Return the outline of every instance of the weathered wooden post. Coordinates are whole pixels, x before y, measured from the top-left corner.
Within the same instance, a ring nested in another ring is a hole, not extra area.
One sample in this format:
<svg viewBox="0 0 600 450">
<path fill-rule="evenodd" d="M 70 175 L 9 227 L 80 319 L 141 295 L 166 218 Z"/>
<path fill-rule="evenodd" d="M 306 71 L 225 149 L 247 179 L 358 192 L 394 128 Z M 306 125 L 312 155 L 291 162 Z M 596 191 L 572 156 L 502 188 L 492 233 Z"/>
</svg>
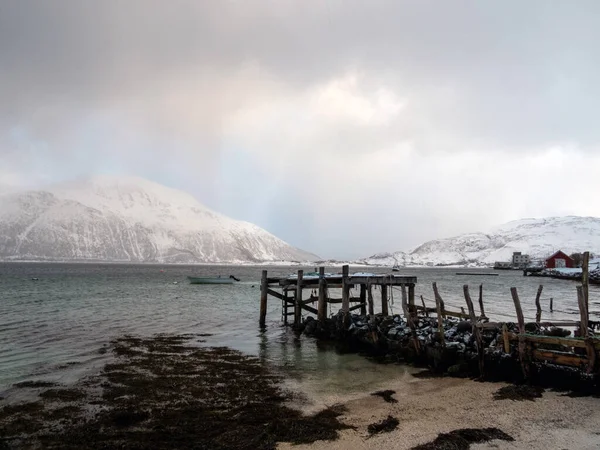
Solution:
<svg viewBox="0 0 600 450">
<path fill-rule="evenodd" d="M 439 296 L 435 296 L 437 314 L 438 330 L 442 347 L 445 347 L 445 338 L 443 322 L 442 311 L 442 305 Z"/>
<path fill-rule="evenodd" d="M 360 284 L 360 302 L 361 307 L 360 309 L 362 317 L 367 315 L 367 310 L 366 289 L 366 285 L 364 284 Z"/>
<path fill-rule="evenodd" d="M 368 307 L 368 311 L 370 316 L 374 316 L 374 302 L 373 298 L 372 287 L 370 283 L 369 283 L 367 287 Z"/>
<path fill-rule="evenodd" d="M 412 283 L 408 285 L 408 303 L 410 306 L 409 310 L 412 314 L 416 314 L 415 301 L 415 285 Z"/>
<path fill-rule="evenodd" d="M 582 285 L 585 304 L 586 310 L 589 314 L 589 261 L 590 255 L 589 251 L 585 251 L 583 255 L 582 270 Z M 589 322 L 589 315 L 587 319 Z"/>
<path fill-rule="evenodd" d="M 407 299 L 407 295 L 405 283 L 401 285 L 402 299 L 402 307 L 404 315 L 406 319 L 412 335 L 413 339 L 414 346 L 418 355 L 420 352 L 420 347 L 415 325 L 413 319 L 412 315 L 409 309 L 409 305 Z"/>
<path fill-rule="evenodd" d="M 266 322 L 267 304 L 268 293 L 267 291 L 268 287 L 268 283 L 267 270 L 262 270 L 261 285 L 260 310 L 259 327 L 265 327 Z"/>
<path fill-rule="evenodd" d="M 593 340 L 589 337 L 589 326 L 588 313 L 585 302 L 585 294 L 583 286 L 577 286 L 578 302 L 581 320 L 580 323 L 580 333 L 586 344 L 586 351 L 588 359 L 588 367 L 587 372 L 590 373 L 595 370 L 596 362 L 596 353 Z"/>
<path fill-rule="evenodd" d="M 319 271 L 319 289 L 318 308 L 317 320 L 321 322 L 325 322 L 327 311 L 327 287 L 325 277 L 325 268 L 320 266 Z"/>
<path fill-rule="evenodd" d="M 525 325 L 524 318 L 518 295 L 517 289 L 514 287 L 511 288 L 511 293 L 514 303 L 517 317 L 519 332 L 518 340 L 519 339 L 518 345 L 519 357 L 522 368 L 523 374 L 525 379 L 528 379 L 529 375 L 529 368 L 526 359 L 526 350 L 525 329 Z"/>
<path fill-rule="evenodd" d="M 438 291 L 438 290 L 436 282 L 432 283 L 434 294 L 434 296 L 436 300 L 436 304 L 439 301 L 441 309 L 442 317 L 444 318 L 446 317 L 445 312 L 445 306 L 442 298 Z"/>
<path fill-rule="evenodd" d="M 388 287 L 384 280 L 382 285 L 381 286 L 381 298 L 382 314 L 383 316 L 387 316 L 389 315 L 388 308 Z"/>
<path fill-rule="evenodd" d="M 428 313 L 426 305 L 424 299 L 423 295 L 420 296 L 420 297 L 422 304 L 424 313 L 426 317 L 429 317 L 429 313 Z"/>
<path fill-rule="evenodd" d="M 537 292 L 535 301 L 536 307 L 536 323 L 539 324 L 541 320 L 542 311 L 540 302 L 540 298 L 543 290 L 543 285 L 540 284 Z"/>
<path fill-rule="evenodd" d="M 503 323 L 502 328 L 502 332 L 504 347 L 504 352 L 508 354 L 509 352 L 510 354 L 510 344 L 508 332 L 506 323 Z"/>
<path fill-rule="evenodd" d="M 469 291 L 469 287 L 465 284 L 463 287 L 464 295 L 467 305 L 472 326 L 472 331 L 475 336 L 478 354 L 478 358 L 480 374 L 480 378 L 484 378 L 485 374 L 484 369 L 484 353 L 483 340 L 481 335 L 481 331 L 477 325 L 477 321 L 473 304 Z"/>
<path fill-rule="evenodd" d="M 349 274 L 349 266 L 345 264 L 342 268 L 342 304 L 343 322 L 346 327 L 350 324 L 349 299 L 350 295 Z"/>
<path fill-rule="evenodd" d="M 486 318 L 485 311 L 484 313 L 483 296 L 483 284 L 480 284 L 479 287 L 479 297 L 478 301 L 480 309 L 480 317 L 482 318 Z"/>
<path fill-rule="evenodd" d="M 303 276 L 303 269 L 299 269 L 297 275 L 297 280 L 295 301 L 294 316 L 294 327 L 299 327 L 301 323 L 301 316 L 303 296 L 302 294 Z"/>
<path fill-rule="evenodd" d="M 550 307 L 550 312 L 553 312 L 553 298 L 550 298 L 550 302 L 549 309 Z"/>
</svg>

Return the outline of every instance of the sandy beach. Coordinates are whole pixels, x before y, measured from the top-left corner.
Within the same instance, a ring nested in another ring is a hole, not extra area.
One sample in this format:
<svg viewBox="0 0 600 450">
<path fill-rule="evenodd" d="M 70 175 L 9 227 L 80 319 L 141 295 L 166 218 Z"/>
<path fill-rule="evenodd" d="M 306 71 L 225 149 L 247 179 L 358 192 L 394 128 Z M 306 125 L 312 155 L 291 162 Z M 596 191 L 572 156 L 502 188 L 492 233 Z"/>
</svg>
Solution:
<svg viewBox="0 0 600 450">
<path fill-rule="evenodd" d="M 298 450 L 307 449 L 339 450 L 344 449 L 408 449 L 434 440 L 438 434 L 464 428 L 497 428 L 514 438 L 513 442 L 495 440 L 482 444 L 474 444 L 470 448 L 485 449 L 600 449 L 600 400 L 590 397 L 573 398 L 564 393 L 545 391 L 539 399 L 518 401 L 507 399 L 494 401 L 494 394 L 507 383 L 478 382 L 469 379 L 447 378 L 417 378 L 407 372 L 395 379 L 376 388 L 394 390 L 397 403 L 389 403 L 380 397 L 367 394 L 348 398 L 338 397 L 311 399 L 311 409 L 319 406 L 323 407 L 334 402 L 341 402 L 348 410 L 339 418 L 342 422 L 355 426 L 355 430 L 349 429 L 340 431 L 340 437 L 337 441 L 321 442 L 300 446 L 283 443 L 277 448 Z M 380 421 L 389 416 L 397 418 L 400 424 L 391 432 L 369 435 L 367 425 Z"/>
</svg>

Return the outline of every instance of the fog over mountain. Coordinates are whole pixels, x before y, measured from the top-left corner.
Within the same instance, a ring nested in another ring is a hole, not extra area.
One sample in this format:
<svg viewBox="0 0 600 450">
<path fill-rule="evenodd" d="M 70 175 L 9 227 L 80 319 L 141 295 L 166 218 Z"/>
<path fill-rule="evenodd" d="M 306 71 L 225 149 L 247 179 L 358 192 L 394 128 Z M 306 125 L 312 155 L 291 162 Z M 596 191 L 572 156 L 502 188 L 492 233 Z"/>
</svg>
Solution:
<svg viewBox="0 0 600 450">
<path fill-rule="evenodd" d="M 247 222 L 234 220 L 205 207 L 188 194 L 140 178 L 103 176 L 52 186 L 45 190 L 30 191 L 0 195 L 0 259 L 13 260 L 156 262 L 175 263 L 207 262 L 222 263 L 229 262 L 302 261 L 317 259 L 316 255 L 293 247 L 257 226 Z"/>
</svg>

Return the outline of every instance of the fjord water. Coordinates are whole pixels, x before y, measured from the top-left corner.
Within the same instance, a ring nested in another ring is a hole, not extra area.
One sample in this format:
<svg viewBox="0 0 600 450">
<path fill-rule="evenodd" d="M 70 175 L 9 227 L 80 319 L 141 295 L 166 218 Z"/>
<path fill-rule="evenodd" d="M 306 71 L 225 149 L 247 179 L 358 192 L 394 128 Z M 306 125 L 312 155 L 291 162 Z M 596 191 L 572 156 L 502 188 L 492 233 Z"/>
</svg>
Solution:
<svg viewBox="0 0 600 450">
<path fill-rule="evenodd" d="M 318 381 L 318 388 L 330 391 L 360 389 L 388 378 L 402 370 L 395 366 L 381 366 L 357 355 L 341 354 L 330 348 L 323 348 L 310 338 L 299 337 L 281 324 L 281 303 L 270 297 L 266 331 L 261 331 L 258 326 L 259 284 L 262 267 L 238 266 L 206 266 L 90 264 L 0 263 L 0 395 L 6 395 L 14 383 L 32 379 L 69 383 L 91 372 L 99 370 L 108 358 L 105 350 L 111 339 L 126 334 L 148 336 L 157 333 L 208 333 L 205 345 L 228 346 L 259 357 L 297 379 Z M 417 302 L 421 294 L 432 307 L 432 281 L 437 282 L 447 307 L 459 309 L 464 304 L 462 284 L 470 284 L 472 297 L 476 300 L 478 284 L 483 283 L 486 315 L 499 320 L 515 320 L 514 308 L 509 290 L 513 286 L 518 287 L 526 319 L 535 317 L 534 299 L 538 284 L 543 283 L 543 319 L 578 319 L 575 282 L 525 277 L 518 271 L 497 272 L 499 276 L 457 276 L 455 272 L 470 272 L 463 269 L 404 269 L 398 275 L 418 276 Z M 243 281 L 232 285 L 190 285 L 186 276 L 227 276 L 232 274 Z M 600 308 L 600 289 L 593 285 L 590 289 L 591 319 L 597 319 Z M 267 267 L 270 276 L 285 276 L 299 267 Z M 393 290 L 392 312 L 400 312 L 400 291 Z M 554 312 L 550 314 L 548 307 L 549 297 L 554 297 Z M 385 269 L 368 268 L 369 272 L 386 273 Z M 494 273 L 490 270 L 473 270 L 472 272 Z M 339 272 L 338 268 L 327 271 Z"/>
</svg>

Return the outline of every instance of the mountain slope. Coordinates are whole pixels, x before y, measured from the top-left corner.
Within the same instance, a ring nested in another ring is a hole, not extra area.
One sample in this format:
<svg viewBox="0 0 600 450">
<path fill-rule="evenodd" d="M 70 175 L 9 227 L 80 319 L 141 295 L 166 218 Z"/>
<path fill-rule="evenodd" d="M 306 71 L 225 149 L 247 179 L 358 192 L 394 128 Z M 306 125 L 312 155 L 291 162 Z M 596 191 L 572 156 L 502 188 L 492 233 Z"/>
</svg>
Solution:
<svg viewBox="0 0 600 450">
<path fill-rule="evenodd" d="M 532 259 L 543 259 L 559 249 L 568 253 L 588 251 L 600 253 L 600 218 L 569 216 L 537 219 L 525 219 L 510 222 L 492 229 L 485 233 L 470 233 L 450 238 L 429 241 L 408 252 L 385 253 L 369 257 L 364 261 L 370 264 L 392 265 L 396 260 L 402 265 L 429 266 L 457 265 L 468 266 L 490 266 L 496 261 L 511 261 L 513 251 L 519 251 L 530 255 Z"/>
<path fill-rule="evenodd" d="M 0 195 L 0 258 L 14 260 L 86 260 L 152 262 L 253 262 L 283 260 L 301 261 L 317 259 L 317 256 L 295 248 L 255 225 L 232 219 L 206 208 L 189 195 L 140 178 L 103 176 L 54 186 L 46 190 Z"/>
</svg>

